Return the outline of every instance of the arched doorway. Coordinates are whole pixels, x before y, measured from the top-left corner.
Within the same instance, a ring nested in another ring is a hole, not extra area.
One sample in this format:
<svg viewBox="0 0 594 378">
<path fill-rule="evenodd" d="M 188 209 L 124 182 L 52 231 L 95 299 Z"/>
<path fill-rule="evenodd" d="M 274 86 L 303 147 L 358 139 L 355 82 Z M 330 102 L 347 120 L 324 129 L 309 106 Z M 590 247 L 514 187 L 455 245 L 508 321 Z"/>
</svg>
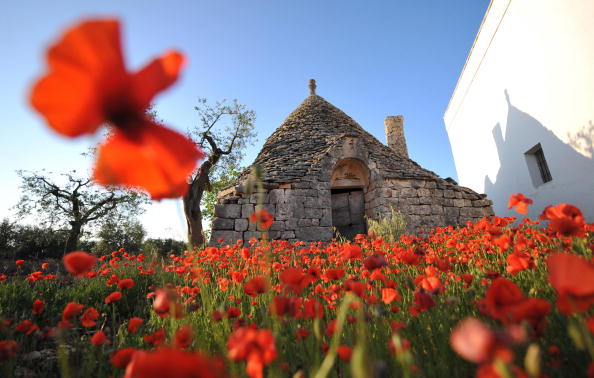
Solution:
<svg viewBox="0 0 594 378">
<path fill-rule="evenodd" d="M 340 235 L 349 239 L 353 239 L 358 234 L 365 234 L 367 230 L 365 219 L 365 195 L 364 191 L 369 184 L 369 170 L 362 161 L 354 158 L 347 158 L 337 162 L 332 172 L 331 179 L 332 224 L 335 229 Z"/>
</svg>

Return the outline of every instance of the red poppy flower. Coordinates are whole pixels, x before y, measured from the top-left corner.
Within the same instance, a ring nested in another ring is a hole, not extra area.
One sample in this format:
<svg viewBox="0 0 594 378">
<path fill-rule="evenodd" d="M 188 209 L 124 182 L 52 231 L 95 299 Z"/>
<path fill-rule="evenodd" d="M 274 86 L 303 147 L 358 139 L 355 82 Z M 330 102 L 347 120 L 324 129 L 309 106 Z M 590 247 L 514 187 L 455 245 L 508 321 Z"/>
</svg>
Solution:
<svg viewBox="0 0 594 378">
<path fill-rule="evenodd" d="M 129 320 L 128 327 L 128 332 L 131 333 L 136 333 L 138 329 L 143 322 L 143 319 L 135 317 Z"/>
<path fill-rule="evenodd" d="M 307 299 L 304 303 L 304 314 L 306 318 L 314 319 L 315 318 L 323 318 L 324 314 L 324 306 L 319 301 L 314 298 L 309 298 L 311 299 Z"/>
<path fill-rule="evenodd" d="M 558 236 L 570 236 L 585 237 L 586 223 L 584 222 L 584 218 L 579 208 L 569 204 L 562 203 L 556 206 L 547 206 L 539 217 L 541 220 L 549 220 L 548 226 L 549 230 L 556 232 Z"/>
<path fill-rule="evenodd" d="M 184 325 L 178 329 L 175 335 L 175 344 L 176 348 L 183 349 L 189 347 L 192 341 L 193 334 L 193 330 L 191 326 L 189 325 Z"/>
<path fill-rule="evenodd" d="M 156 94 L 167 88 L 176 81 L 185 58 L 178 52 L 169 52 L 152 62 L 136 73 L 127 73 L 121 49 L 119 21 L 115 20 L 90 20 L 73 27 L 64 34 L 59 42 L 50 48 L 47 55 L 49 72 L 35 84 L 31 96 L 31 103 L 46 119 L 49 125 L 58 133 L 70 137 L 93 133 L 103 124 L 108 123 L 115 129 L 111 137 L 99 148 L 98 159 L 94 175 L 97 182 L 103 185 L 121 185 L 144 188 L 155 199 L 180 196 L 186 193 L 188 187 L 185 181 L 202 154 L 191 140 L 148 119 L 144 112 Z"/>
<path fill-rule="evenodd" d="M 360 246 L 356 244 L 352 244 L 348 243 L 343 245 L 342 252 L 342 257 L 345 259 L 350 260 L 360 258 L 362 257 L 362 251 Z"/>
<path fill-rule="evenodd" d="M 506 257 L 506 262 L 509 264 L 506 268 L 507 272 L 515 276 L 517 274 L 521 271 L 535 267 L 534 261 L 528 253 L 524 252 L 514 252 Z"/>
<path fill-rule="evenodd" d="M 428 310 L 435 306 L 435 302 L 432 296 L 421 289 L 418 289 L 414 294 L 414 305 L 416 311 L 421 312 Z"/>
<path fill-rule="evenodd" d="M 307 338 L 309 336 L 310 332 L 309 330 L 304 328 L 300 328 L 296 333 L 296 338 L 299 340 L 303 340 Z"/>
<path fill-rule="evenodd" d="M 268 230 L 271 226 L 274 221 L 274 219 L 270 213 L 264 209 L 259 209 L 254 212 L 250 217 L 250 222 L 254 223 L 258 222 L 259 226 L 264 230 Z"/>
<path fill-rule="evenodd" d="M 94 346 L 98 347 L 110 342 L 110 341 L 102 331 L 97 331 L 91 338 L 91 342 Z"/>
<path fill-rule="evenodd" d="M 118 287 L 121 289 L 131 289 L 134 285 L 134 281 L 131 279 L 123 279 L 118 282 Z"/>
<path fill-rule="evenodd" d="M 45 302 L 43 300 L 37 299 L 33 302 L 32 308 L 33 306 L 33 313 L 37 315 L 43 313 L 44 309 Z"/>
<path fill-rule="evenodd" d="M 421 275 L 415 279 L 415 283 L 421 287 L 426 291 L 435 292 L 439 292 L 445 289 L 439 278 L 435 276 L 425 276 Z"/>
<path fill-rule="evenodd" d="M 65 255 L 63 259 L 64 265 L 67 271 L 76 277 L 81 276 L 85 274 L 95 265 L 96 261 L 96 257 L 88 253 L 81 251 L 77 251 L 75 252 L 71 252 Z"/>
<path fill-rule="evenodd" d="M 105 303 L 114 303 L 118 301 L 122 298 L 122 293 L 118 291 L 114 291 L 105 298 Z"/>
<path fill-rule="evenodd" d="M 374 254 L 374 255 L 367 257 L 364 261 L 364 265 L 367 270 L 375 270 L 387 265 L 387 262 L 383 256 L 378 254 Z"/>
<path fill-rule="evenodd" d="M 266 329 L 258 330 L 244 327 L 236 330 L 229 338 L 227 344 L 229 358 L 235 361 L 247 360 L 246 372 L 249 377 L 254 378 L 263 378 L 263 367 L 276 359 L 277 355 L 274 338 L 271 331 Z"/>
<path fill-rule="evenodd" d="M 472 362 L 481 364 L 492 360 L 496 344 L 496 340 L 494 332 L 486 325 L 480 321 L 474 318 L 466 318 L 460 322 L 452 332 L 450 336 L 450 343 L 455 352 L 465 359 Z"/>
<path fill-rule="evenodd" d="M 393 288 L 382 288 L 381 291 L 382 296 L 382 300 L 385 304 L 389 304 L 395 300 L 397 301 L 401 300 L 397 290 Z"/>
<path fill-rule="evenodd" d="M 294 292 L 294 293 L 299 295 L 304 288 L 311 282 L 311 278 L 303 273 L 302 269 L 294 268 L 288 268 L 279 274 L 279 278 L 281 282 L 282 282 Z"/>
<path fill-rule="evenodd" d="M 18 266 L 22 266 L 20 265 L 24 264 L 25 260 L 21 259 L 17 260 L 16 259 L 15 264 Z"/>
<path fill-rule="evenodd" d="M 557 253 L 549 256 L 546 261 L 548 269 L 548 280 L 552 286 L 556 289 L 558 295 L 557 306 L 562 313 L 567 314 L 586 312 L 594 303 L 594 264 L 574 254 Z"/>
<path fill-rule="evenodd" d="M 182 305 L 178 300 L 178 298 L 175 292 L 171 290 L 158 289 L 155 293 L 155 299 L 153 303 L 153 309 L 162 319 L 171 313 L 172 311 L 175 318 L 179 319 L 184 317 L 184 313 Z"/>
<path fill-rule="evenodd" d="M 515 207 L 518 213 L 526 215 L 527 211 L 528 205 L 533 203 L 534 202 L 530 199 L 525 197 L 522 193 L 517 193 L 519 194 L 512 194 L 509 199 L 508 205 L 508 209 Z"/>
<path fill-rule="evenodd" d="M 258 276 L 251 279 L 243 285 L 244 290 L 246 294 L 252 297 L 256 297 L 260 294 L 264 293 L 270 289 L 270 284 L 267 278 L 263 276 Z"/>
<path fill-rule="evenodd" d="M 490 316 L 505 323 L 509 321 L 509 313 L 508 315 L 509 306 L 519 303 L 523 299 L 523 295 L 519 287 L 514 283 L 504 278 L 496 278 L 487 291 L 485 297 L 485 304 L 488 310 Z"/>
<path fill-rule="evenodd" d="M 24 334 L 29 335 L 35 331 L 39 330 L 39 328 L 36 324 L 29 320 L 25 320 L 20 323 L 16 325 L 15 326 L 15 330 Z"/>
<path fill-rule="evenodd" d="M 161 348 L 154 351 L 143 351 L 139 350 L 134 353 L 130 362 L 127 366 L 124 378 L 139 378 L 182 377 L 221 378 L 229 377 L 221 359 L 208 357 L 199 353 L 193 353 L 184 351 L 177 349 Z"/>
<path fill-rule="evenodd" d="M 143 338 L 146 343 L 152 346 L 158 346 L 162 344 L 164 342 L 165 338 L 165 332 L 163 329 L 159 329 L 153 333 L 145 336 Z"/>
<path fill-rule="evenodd" d="M 241 315 L 241 311 L 239 308 L 235 307 L 231 307 L 227 310 L 226 315 L 226 317 L 229 318 L 235 318 L 240 316 Z"/>
<path fill-rule="evenodd" d="M 63 311 L 62 317 L 63 318 L 61 319 L 66 321 L 78 315 L 82 310 L 84 306 L 78 303 L 74 302 L 69 302 L 65 307 Z"/>
<path fill-rule="evenodd" d="M 99 317 L 99 313 L 98 312 L 95 308 L 91 307 L 86 310 L 81 317 L 81 324 L 85 327 L 91 327 L 95 325 L 96 321 Z"/>
<path fill-rule="evenodd" d="M 345 273 L 344 269 L 327 269 L 324 274 L 324 278 L 329 281 L 335 280 L 339 280 L 344 277 Z"/>
<path fill-rule="evenodd" d="M 344 282 L 344 288 L 347 292 L 351 292 L 355 294 L 360 297 L 364 297 L 366 289 L 366 285 L 361 282 L 350 279 L 349 279 Z"/>
<path fill-rule="evenodd" d="M 0 362 L 8 359 L 14 357 L 17 353 L 19 349 L 19 345 L 13 340 L 3 340 L 1 341 L 0 342 Z"/>
<path fill-rule="evenodd" d="M 270 313 L 271 313 L 277 316 L 281 317 L 288 313 L 290 310 L 290 299 L 284 296 L 274 296 L 270 305 Z"/>
<path fill-rule="evenodd" d="M 111 358 L 110 363 L 117 368 L 121 369 L 125 369 L 131 360 L 133 355 L 137 351 L 134 347 L 129 347 L 118 350 L 113 353 Z"/>
<path fill-rule="evenodd" d="M 505 324 L 518 324 L 525 320 L 532 326 L 538 335 L 545 326 L 544 319 L 551 311 L 550 304 L 542 299 L 536 298 L 524 298 L 520 288 L 514 283 L 504 278 L 497 278 L 491 285 L 487 291 L 484 302 L 487 308 L 488 314 L 493 318 L 499 320 Z"/>
<path fill-rule="evenodd" d="M 341 360 L 342 359 L 344 361 L 350 361 L 352 353 L 352 349 L 349 347 L 345 345 L 342 345 L 337 348 L 337 353 Z"/>
<path fill-rule="evenodd" d="M 472 282 L 474 278 L 475 277 L 471 274 L 461 274 L 460 276 L 463 281 L 464 281 L 465 287 L 468 287 Z"/>
</svg>

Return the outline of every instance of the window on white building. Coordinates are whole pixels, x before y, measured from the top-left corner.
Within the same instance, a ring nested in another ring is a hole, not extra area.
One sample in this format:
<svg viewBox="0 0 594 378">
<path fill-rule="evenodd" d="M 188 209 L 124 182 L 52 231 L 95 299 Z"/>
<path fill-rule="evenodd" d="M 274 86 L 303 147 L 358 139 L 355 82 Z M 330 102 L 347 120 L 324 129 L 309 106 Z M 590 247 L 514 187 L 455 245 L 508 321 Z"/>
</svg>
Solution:
<svg viewBox="0 0 594 378">
<path fill-rule="evenodd" d="M 539 186 L 552 180 L 552 177 L 547 163 L 545 157 L 542 147 L 540 143 L 539 143 L 530 149 L 525 153 L 525 157 L 530 175 L 534 186 Z"/>
</svg>

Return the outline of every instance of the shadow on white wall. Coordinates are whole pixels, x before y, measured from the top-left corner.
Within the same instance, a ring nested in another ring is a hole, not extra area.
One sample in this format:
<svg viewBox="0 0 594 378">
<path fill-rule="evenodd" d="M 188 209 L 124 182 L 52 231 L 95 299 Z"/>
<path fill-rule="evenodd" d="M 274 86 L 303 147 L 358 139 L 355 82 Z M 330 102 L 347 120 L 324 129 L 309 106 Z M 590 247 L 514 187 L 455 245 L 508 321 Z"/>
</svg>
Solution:
<svg viewBox="0 0 594 378">
<path fill-rule="evenodd" d="M 493 182 L 489 176 L 485 176 L 485 191 L 494 203 L 494 209 L 497 216 L 518 215 L 506 209 L 510 194 L 521 192 L 534 200 L 534 204 L 530 207 L 528 216 L 537 217 L 545 206 L 564 202 L 573 204 L 581 208 L 587 218 L 594 218 L 594 159 L 576 151 L 578 145 L 581 151 L 593 151 L 594 126 L 591 121 L 588 127 L 576 134 L 569 144 L 565 143 L 536 119 L 513 105 L 507 90 L 505 90 L 508 112 L 505 135 L 503 135 L 501 124 L 497 123 L 492 131 L 501 165 Z M 539 168 L 530 166 L 531 153 L 537 149 L 540 143 L 552 180 L 534 180 L 535 171 L 539 175 Z"/>
</svg>

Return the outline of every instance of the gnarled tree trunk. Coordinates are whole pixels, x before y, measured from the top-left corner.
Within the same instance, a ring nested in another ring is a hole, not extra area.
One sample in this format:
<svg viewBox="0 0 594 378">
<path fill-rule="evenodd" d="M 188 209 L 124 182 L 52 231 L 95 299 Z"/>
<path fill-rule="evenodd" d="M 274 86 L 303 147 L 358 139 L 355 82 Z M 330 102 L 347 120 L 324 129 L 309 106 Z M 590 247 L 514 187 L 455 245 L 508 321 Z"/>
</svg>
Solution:
<svg viewBox="0 0 594 378">
<path fill-rule="evenodd" d="M 190 191 L 183 199 L 184 207 L 184 211 L 187 223 L 188 231 L 188 242 L 191 247 L 200 247 L 205 243 L 202 227 L 202 215 L 200 207 L 201 195 L 198 197 L 191 196 L 192 188 Z"/>
<path fill-rule="evenodd" d="M 188 242 L 191 247 L 202 247 L 205 243 L 202 226 L 202 214 L 200 205 L 204 191 L 209 188 L 209 175 L 212 168 L 220 158 L 221 154 L 220 150 L 215 149 L 215 152 L 203 163 L 198 172 L 190 184 L 189 192 L 183 197 L 184 211 L 186 218 L 188 229 Z"/>
<path fill-rule="evenodd" d="M 71 221 L 70 223 L 71 227 L 68 238 L 66 242 L 64 252 L 65 254 L 77 250 L 79 240 L 82 229 L 82 223 L 78 222 Z"/>
</svg>

